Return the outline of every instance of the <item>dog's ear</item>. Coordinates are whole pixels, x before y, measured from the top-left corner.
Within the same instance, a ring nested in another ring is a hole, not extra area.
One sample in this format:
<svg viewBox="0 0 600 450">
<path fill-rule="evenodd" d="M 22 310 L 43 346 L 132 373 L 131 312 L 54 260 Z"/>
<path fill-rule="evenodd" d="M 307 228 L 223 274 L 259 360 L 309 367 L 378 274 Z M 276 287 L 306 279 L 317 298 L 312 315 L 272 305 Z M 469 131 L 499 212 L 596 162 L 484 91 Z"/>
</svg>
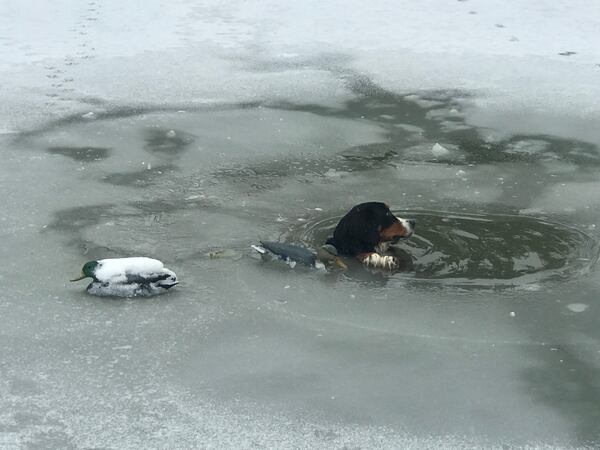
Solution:
<svg viewBox="0 0 600 450">
<path fill-rule="evenodd" d="M 375 247 L 380 241 L 380 224 L 376 212 L 371 208 L 367 206 L 357 209 L 357 214 L 351 215 L 346 225 L 346 229 L 352 237 L 354 239 L 360 242 L 361 251 L 373 251 Z"/>
</svg>

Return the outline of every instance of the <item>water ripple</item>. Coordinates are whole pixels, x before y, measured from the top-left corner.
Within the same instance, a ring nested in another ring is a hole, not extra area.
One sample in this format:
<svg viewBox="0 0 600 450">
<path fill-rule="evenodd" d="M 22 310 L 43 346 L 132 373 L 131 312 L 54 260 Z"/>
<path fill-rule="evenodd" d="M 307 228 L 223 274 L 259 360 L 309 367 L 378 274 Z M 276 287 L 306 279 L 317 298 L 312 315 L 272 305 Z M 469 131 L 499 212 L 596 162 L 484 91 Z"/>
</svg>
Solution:
<svg viewBox="0 0 600 450">
<path fill-rule="evenodd" d="M 529 216 L 493 214 L 456 214 L 420 210 L 416 211 L 396 211 L 399 216 L 415 218 L 418 222 L 417 233 L 410 239 L 401 241 L 394 249 L 395 253 L 406 261 L 405 270 L 393 274 L 389 277 L 410 281 L 469 287 L 494 288 L 510 287 L 528 289 L 534 289 L 542 282 L 575 278 L 589 273 L 598 260 L 599 244 L 593 237 L 576 228 L 548 220 Z M 313 248 L 322 244 L 332 233 L 341 215 L 319 220 L 310 220 L 287 232 L 283 238 L 289 241 L 295 240 Z"/>
</svg>

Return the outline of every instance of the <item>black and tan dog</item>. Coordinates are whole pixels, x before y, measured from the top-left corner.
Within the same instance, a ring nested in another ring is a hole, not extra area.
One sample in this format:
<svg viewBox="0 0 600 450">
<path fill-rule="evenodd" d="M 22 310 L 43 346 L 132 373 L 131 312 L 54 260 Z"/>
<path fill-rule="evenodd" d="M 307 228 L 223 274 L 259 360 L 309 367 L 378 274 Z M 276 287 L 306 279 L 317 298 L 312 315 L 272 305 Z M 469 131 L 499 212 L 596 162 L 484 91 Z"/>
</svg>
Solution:
<svg viewBox="0 0 600 450">
<path fill-rule="evenodd" d="M 333 245 L 340 255 L 356 256 L 365 266 L 388 269 L 395 269 L 400 266 L 400 262 L 396 256 L 385 255 L 390 245 L 402 238 L 408 238 L 413 234 L 415 226 L 415 220 L 398 218 L 393 214 L 385 203 L 375 202 L 369 202 L 354 206 L 339 222 L 335 229 L 333 237 L 327 240 L 327 244 Z"/>
</svg>

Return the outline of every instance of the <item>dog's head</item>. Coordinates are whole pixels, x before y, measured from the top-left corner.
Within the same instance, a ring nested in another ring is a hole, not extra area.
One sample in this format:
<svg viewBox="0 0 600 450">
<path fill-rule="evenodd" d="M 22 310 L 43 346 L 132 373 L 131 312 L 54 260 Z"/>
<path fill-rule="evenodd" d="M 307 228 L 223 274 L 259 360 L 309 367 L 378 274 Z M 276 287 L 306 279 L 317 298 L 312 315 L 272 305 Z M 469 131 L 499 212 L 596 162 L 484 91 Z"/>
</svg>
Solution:
<svg viewBox="0 0 600 450">
<path fill-rule="evenodd" d="M 354 206 L 340 221 L 335 230 L 332 242 L 341 253 L 348 254 L 356 254 L 374 251 L 379 244 L 386 242 L 394 242 L 402 238 L 410 237 L 414 233 L 415 220 L 396 217 L 385 203 L 377 202 L 369 202 Z"/>
</svg>

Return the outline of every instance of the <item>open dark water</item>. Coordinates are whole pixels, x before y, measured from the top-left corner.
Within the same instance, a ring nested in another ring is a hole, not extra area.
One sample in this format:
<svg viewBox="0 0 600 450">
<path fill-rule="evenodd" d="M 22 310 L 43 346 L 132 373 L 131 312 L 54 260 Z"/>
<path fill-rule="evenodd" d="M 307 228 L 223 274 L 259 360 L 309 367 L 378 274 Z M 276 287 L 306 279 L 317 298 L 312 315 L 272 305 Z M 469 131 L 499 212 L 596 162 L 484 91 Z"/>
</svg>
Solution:
<svg viewBox="0 0 600 450">
<path fill-rule="evenodd" d="M 521 108 L 513 114 L 479 109 L 477 91 L 451 89 L 391 91 L 351 65 L 349 56 L 332 52 L 312 58 L 266 58 L 251 46 L 251 57 L 230 56 L 229 79 L 247 81 L 256 92 L 205 97 L 177 82 L 207 71 L 200 51 L 182 67 L 150 54 L 92 62 L 105 50 L 92 36 L 105 14 L 121 14 L 112 2 L 88 2 L 59 46 L 76 39 L 79 53 L 61 58 L 50 55 L 35 72 L 47 86 L 38 90 L 24 74 L 21 89 L 10 92 L 10 105 L 26 105 L 31 97 L 41 99 L 21 128 L 1 124 L 0 277 L 0 449 L 264 448 L 351 449 L 400 448 L 600 448 L 600 232 L 600 135 L 568 112 Z M 282 240 L 315 248 L 322 244 L 348 209 L 363 201 L 386 201 L 398 215 L 418 219 L 416 235 L 394 247 L 405 263 L 399 272 L 372 271 L 349 259 L 348 270 L 325 272 L 262 262 L 249 247 L 260 240 Z M 149 299 L 109 299 L 87 296 L 83 284 L 68 283 L 86 260 L 141 255 L 161 259 L 183 282 L 169 294 Z M 228 21 L 227 9 L 198 9 L 177 27 L 185 38 L 194 35 L 196 21 L 220 17 L 233 36 L 246 25 Z M 109 74 L 126 66 L 142 86 L 151 72 L 182 70 L 155 91 Z M 202 88 L 222 94 L 229 86 L 217 71 Z M 283 88 L 276 80 L 314 74 L 307 85 Z M 36 56 L 33 47 L 15 47 L 2 32 L 0 45 Z M 9 124 L 12 111 L 0 110 Z"/>
</svg>

